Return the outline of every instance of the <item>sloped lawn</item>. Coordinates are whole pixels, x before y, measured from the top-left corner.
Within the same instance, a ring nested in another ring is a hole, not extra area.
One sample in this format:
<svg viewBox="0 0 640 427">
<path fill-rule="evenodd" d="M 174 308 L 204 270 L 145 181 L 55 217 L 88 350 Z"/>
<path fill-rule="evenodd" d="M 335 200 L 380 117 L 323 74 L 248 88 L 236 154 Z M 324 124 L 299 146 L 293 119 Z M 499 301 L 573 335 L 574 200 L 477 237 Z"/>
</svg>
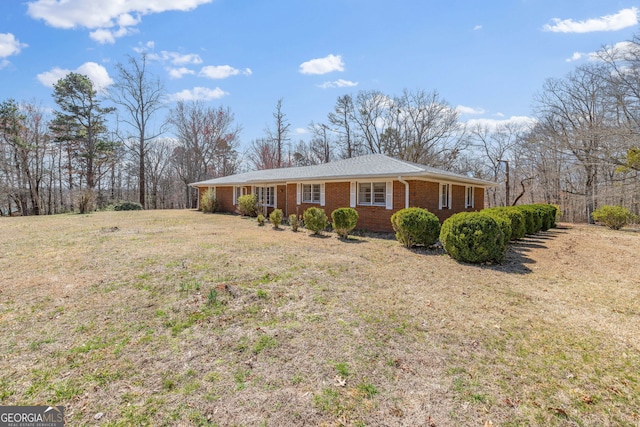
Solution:
<svg viewBox="0 0 640 427">
<path fill-rule="evenodd" d="M 147 211 L 0 219 L 0 405 L 58 404 L 66 407 L 67 425 L 352 426 L 530 426 L 638 426 L 640 422 L 640 234 L 630 230 L 615 232 L 599 227 L 568 225 L 523 240 L 510 246 L 505 263 L 496 267 L 459 264 L 438 251 L 406 250 L 388 236 L 360 236 L 344 242 L 331 235 L 323 237 L 257 226 L 255 221 L 228 215 L 207 215 L 192 211 Z"/>
</svg>

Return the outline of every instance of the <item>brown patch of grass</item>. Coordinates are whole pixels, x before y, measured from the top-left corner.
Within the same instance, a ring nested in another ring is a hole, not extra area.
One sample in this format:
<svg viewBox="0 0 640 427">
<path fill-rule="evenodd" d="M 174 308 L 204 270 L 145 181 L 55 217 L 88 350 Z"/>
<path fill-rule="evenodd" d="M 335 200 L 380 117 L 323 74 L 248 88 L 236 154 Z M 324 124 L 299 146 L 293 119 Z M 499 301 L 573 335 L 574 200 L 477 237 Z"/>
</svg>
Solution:
<svg viewBox="0 0 640 427">
<path fill-rule="evenodd" d="M 585 226 L 566 226 L 513 243 L 504 264 L 496 266 L 463 265 L 432 250 L 409 251 L 385 236 L 359 235 L 346 242 L 257 226 L 254 220 L 224 215 L 205 215 L 190 211 L 150 211 L 3 219 L 0 224 L 3 240 L 0 257 L 0 404 L 65 404 L 70 425 L 95 423 L 94 414 L 103 412 L 102 425 L 407 425 L 483 425 L 490 420 L 495 426 L 639 425 L 640 295 L 639 235 Z"/>
</svg>

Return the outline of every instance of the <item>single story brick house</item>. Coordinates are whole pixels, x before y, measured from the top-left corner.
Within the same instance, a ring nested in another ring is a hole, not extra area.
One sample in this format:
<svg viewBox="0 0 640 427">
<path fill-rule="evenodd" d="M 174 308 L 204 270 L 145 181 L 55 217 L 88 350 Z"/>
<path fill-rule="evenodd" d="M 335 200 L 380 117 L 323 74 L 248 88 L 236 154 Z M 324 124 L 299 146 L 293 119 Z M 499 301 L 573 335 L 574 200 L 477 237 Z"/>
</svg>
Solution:
<svg viewBox="0 0 640 427">
<path fill-rule="evenodd" d="M 199 190 L 199 200 L 204 192 L 210 188 L 214 188 L 220 212 L 237 212 L 237 199 L 244 194 L 256 194 L 266 217 L 275 208 L 281 209 L 286 217 L 292 214 L 302 215 L 308 207 L 317 207 L 324 209 L 328 217 L 335 208 L 352 207 L 358 211 L 359 217 L 357 228 L 381 232 L 393 231 L 389 220 L 394 212 L 407 207 L 419 207 L 427 209 L 443 221 L 456 212 L 481 210 L 484 206 L 485 188 L 495 186 L 495 183 L 392 158 L 381 154 L 371 154 L 318 165 L 254 171 L 217 178 L 189 184 Z"/>
</svg>

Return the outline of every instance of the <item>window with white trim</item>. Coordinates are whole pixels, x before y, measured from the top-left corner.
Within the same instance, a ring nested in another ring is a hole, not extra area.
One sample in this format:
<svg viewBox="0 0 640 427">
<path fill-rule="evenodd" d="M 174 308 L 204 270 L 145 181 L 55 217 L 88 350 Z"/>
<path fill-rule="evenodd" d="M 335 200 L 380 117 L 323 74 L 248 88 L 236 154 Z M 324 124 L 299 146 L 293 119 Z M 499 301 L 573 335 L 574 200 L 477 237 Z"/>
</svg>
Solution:
<svg viewBox="0 0 640 427">
<path fill-rule="evenodd" d="M 235 186 L 234 189 L 234 204 L 236 204 L 238 203 L 238 199 L 242 196 L 242 187 L 240 186 Z"/>
<path fill-rule="evenodd" d="M 451 207 L 450 204 L 450 194 L 451 188 L 450 184 L 446 184 L 442 183 L 440 185 L 439 204 L 439 208 L 442 209 L 448 209 Z"/>
<path fill-rule="evenodd" d="M 257 195 L 258 204 L 262 206 L 273 207 L 274 203 L 275 187 L 255 187 L 256 197 Z"/>
<path fill-rule="evenodd" d="M 302 184 L 302 203 L 321 203 L 321 184 Z"/>
<path fill-rule="evenodd" d="M 386 182 L 362 182 L 358 184 L 358 205 L 386 206 Z"/>
<path fill-rule="evenodd" d="M 473 208 L 474 206 L 474 187 L 472 186 L 468 186 L 466 187 L 465 198 L 465 207 L 468 208 Z"/>
</svg>

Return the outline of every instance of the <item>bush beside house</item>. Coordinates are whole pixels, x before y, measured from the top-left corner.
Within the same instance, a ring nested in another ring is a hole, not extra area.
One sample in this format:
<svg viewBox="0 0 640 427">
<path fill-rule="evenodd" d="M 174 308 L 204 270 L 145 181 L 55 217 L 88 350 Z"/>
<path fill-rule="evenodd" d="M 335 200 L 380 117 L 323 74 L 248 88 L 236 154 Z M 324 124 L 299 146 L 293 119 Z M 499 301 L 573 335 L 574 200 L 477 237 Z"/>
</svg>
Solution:
<svg viewBox="0 0 640 427">
<path fill-rule="evenodd" d="M 352 208 L 338 208 L 331 212 L 331 216 L 333 223 L 333 228 L 340 237 L 346 239 L 351 231 L 356 227 L 359 216 L 357 211 Z"/>
</svg>

